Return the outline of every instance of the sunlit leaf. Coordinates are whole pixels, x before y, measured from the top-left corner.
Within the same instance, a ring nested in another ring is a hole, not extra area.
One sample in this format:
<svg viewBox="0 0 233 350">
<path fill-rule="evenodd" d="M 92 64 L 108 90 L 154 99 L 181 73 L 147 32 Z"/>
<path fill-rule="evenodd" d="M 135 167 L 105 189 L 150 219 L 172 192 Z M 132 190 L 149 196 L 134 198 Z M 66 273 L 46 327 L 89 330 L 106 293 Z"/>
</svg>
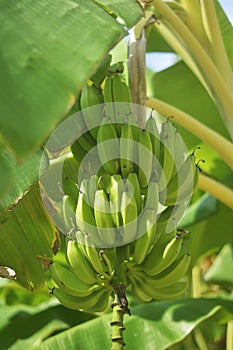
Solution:
<svg viewBox="0 0 233 350">
<path fill-rule="evenodd" d="M 81 87 L 97 68 L 99 64 L 110 49 L 126 35 L 127 31 L 108 13 L 93 1 L 77 0 L 59 0 L 55 2 L 24 0 L 16 2 L 12 0 L 6 1 L 0 0 L 0 43 L 1 47 L 0 62 L 1 87 L 0 92 L 1 117 L 0 124 L 1 133 L 8 145 L 20 159 L 25 158 L 48 136 L 59 121 L 72 104 Z M 141 8 L 136 1 L 129 1 L 127 8 L 127 15 L 124 19 L 131 25 L 137 21 L 142 14 Z"/>
<path fill-rule="evenodd" d="M 47 258 L 52 257 L 52 251 L 51 247 L 54 234 L 54 229 L 49 220 L 41 201 L 39 190 L 36 184 L 25 196 L 13 210 L 0 215 L 0 235 L 1 239 L 0 256 L 1 265 L 9 267 L 15 270 L 18 282 L 27 288 L 31 289 L 35 288 L 36 289 L 41 286 L 45 278 L 43 265 L 41 263 L 38 256 L 47 257 Z"/>
<path fill-rule="evenodd" d="M 142 305 L 132 308 L 132 316 L 125 316 L 124 324 L 126 328 L 123 336 L 128 350 L 139 350 L 145 348 L 149 350 L 163 350 L 169 346 L 184 339 L 191 331 L 205 320 L 219 313 L 219 319 L 221 310 L 225 309 L 229 313 L 233 312 L 233 307 L 231 302 L 219 300 L 197 299 L 180 300 L 165 302 L 156 302 Z M 111 341 L 110 337 L 111 329 L 110 323 L 111 319 L 111 315 L 102 315 L 96 319 L 89 321 L 79 326 L 72 328 L 46 340 L 38 347 L 38 350 L 48 350 L 53 349 L 62 350 L 65 346 L 71 350 L 79 349 L 80 350 L 86 350 L 92 348 L 96 350 L 111 349 Z"/>
</svg>

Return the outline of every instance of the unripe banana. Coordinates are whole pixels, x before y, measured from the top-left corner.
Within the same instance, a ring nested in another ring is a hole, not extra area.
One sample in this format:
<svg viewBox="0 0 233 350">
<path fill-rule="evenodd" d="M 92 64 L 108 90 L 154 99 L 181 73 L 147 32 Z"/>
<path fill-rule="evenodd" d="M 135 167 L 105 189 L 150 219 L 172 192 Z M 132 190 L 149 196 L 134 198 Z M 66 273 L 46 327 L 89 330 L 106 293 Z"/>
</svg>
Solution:
<svg viewBox="0 0 233 350">
<path fill-rule="evenodd" d="M 89 205 L 93 208 L 94 208 L 95 194 L 98 189 L 98 184 L 99 180 L 97 175 L 93 175 L 89 178 L 88 185 L 88 193 Z"/>
<path fill-rule="evenodd" d="M 122 194 L 124 190 L 124 184 L 121 175 L 117 174 L 111 176 L 111 183 L 109 195 L 111 213 L 114 226 L 118 228 L 118 227 L 122 227 L 123 223 L 121 212 L 121 204 Z"/>
<path fill-rule="evenodd" d="M 74 142 L 71 146 L 71 150 L 74 157 L 78 164 L 78 168 L 79 167 L 84 157 L 86 156 L 87 152 L 88 151 L 84 150 L 77 140 L 77 141 Z"/>
<path fill-rule="evenodd" d="M 87 197 L 84 193 L 80 193 L 77 205 L 76 212 L 76 221 L 77 225 L 81 231 L 87 234 L 91 237 L 92 243 L 97 244 L 95 245 L 101 246 L 101 242 L 102 242 L 99 236 L 92 208 L 89 206 Z"/>
<path fill-rule="evenodd" d="M 98 188 L 103 190 L 108 194 L 110 193 L 111 181 L 111 175 L 106 172 L 103 167 L 101 167 L 98 172 L 99 179 L 98 180 Z"/>
<path fill-rule="evenodd" d="M 75 274 L 69 269 L 63 265 L 62 265 L 57 262 L 53 262 L 50 267 L 52 277 L 54 281 L 60 289 L 64 290 L 67 293 L 74 296 L 80 297 L 84 297 L 89 295 L 94 291 L 98 290 L 101 286 L 98 284 L 88 285 L 85 283 Z"/>
<path fill-rule="evenodd" d="M 119 165 L 120 149 L 119 142 L 117 136 L 116 131 L 112 123 L 110 123 L 108 118 L 104 116 L 102 123 L 98 129 L 97 138 L 98 155 L 102 165 L 105 171 L 111 175 L 118 173 Z"/>
<path fill-rule="evenodd" d="M 107 77 L 105 81 L 104 92 L 105 113 L 111 120 L 115 124 L 117 129 L 118 135 L 120 135 L 121 126 L 125 120 L 125 116 L 131 112 L 131 105 L 130 107 L 131 100 L 129 88 L 122 74 L 117 73 L 110 77 Z M 121 101 L 122 103 L 117 104 Z"/>
<path fill-rule="evenodd" d="M 139 264 L 143 262 L 152 244 L 155 239 L 156 231 L 156 223 L 157 219 L 156 218 L 158 210 L 158 194 L 159 196 L 158 188 L 158 184 L 154 182 L 151 182 L 148 187 L 147 193 L 147 197 L 144 209 L 139 219 L 138 228 L 138 234 L 142 236 L 135 241 L 133 256 L 135 261 Z"/>
<path fill-rule="evenodd" d="M 110 211 L 110 207 L 106 194 L 103 190 L 99 190 L 95 192 L 94 210 L 94 214 L 97 227 L 100 236 L 103 242 L 110 245 L 114 243 L 115 241 L 115 233 L 114 226 L 111 213 Z M 112 230 L 107 230 L 110 229 Z"/>
<path fill-rule="evenodd" d="M 170 266 L 155 277 L 153 278 L 153 282 L 151 282 L 151 286 L 157 288 L 161 288 L 166 287 L 173 284 L 175 282 L 180 280 L 186 273 L 187 272 L 191 262 L 191 256 L 188 254 L 184 254 L 179 258 L 174 261 Z"/>
<path fill-rule="evenodd" d="M 176 222 L 175 221 L 173 226 L 173 219 L 174 219 L 173 215 L 174 207 L 172 206 L 170 206 L 161 212 L 158 218 L 156 226 L 156 235 L 160 235 L 159 236 L 164 232 L 168 232 L 168 228 L 171 227 L 170 231 L 169 232 L 173 231 L 176 226 Z"/>
<path fill-rule="evenodd" d="M 145 293 L 142 289 L 139 282 L 138 281 L 135 277 L 136 276 L 129 276 L 132 285 L 131 289 L 133 294 L 138 297 L 141 301 L 146 302 L 150 302 L 152 299 L 152 297 Z"/>
<path fill-rule="evenodd" d="M 98 296 L 98 300 L 94 306 L 90 307 L 85 309 L 85 312 L 92 313 L 100 312 L 104 311 L 107 307 L 109 303 L 109 299 L 111 295 L 112 291 L 112 289 L 108 289 L 110 290 L 103 290 L 103 292 Z"/>
<path fill-rule="evenodd" d="M 124 124 L 121 129 L 120 148 L 120 161 L 121 171 L 123 178 L 127 178 L 128 174 L 134 172 L 134 164 L 137 160 L 137 156 L 136 151 L 135 142 L 133 138 L 132 126 L 129 124 Z"/>
<path fill-rule="evenodd" d="M 174 136 L 175 132 L 174 128 L 168 119 L 167 121 L 162 124 L 160 136 L 161 141 L 161 145 L 160 160 L 163 170 L 163 173 L 166 181 L 165 183 L 160 181 L 159 183 L 160 187 L 160 191 L 164 190 L 164 184 L 166 187 L 171 178 L 173 173 L 173 168 L 175 167 L 174 156 Z"/>
<path fill-rule="evenodd" d="M 64 194 L 69 196 L 72 203 L 75 209 L 75 207 L 76 207 L 79 195 L 79 189 L 77 185 L 70 177 L 66 177 L 63 181 L 63 190 Z"/>
<path fill-rule="evenodd" d="M 63 215 L 66 226 L 67 233 L 74 229 L 76 225 L 75 210 L 75 208 L 73 202 L 69 196 L 67 195 L 63 197 Z"/>
<path fill-rule="evenodd" d="M 104 99 L 102 91 L 100 87 L 96 87 L 93 83 L 90 87 L 90 85 L 85 85 L 82 90 L 80 99 L 80 103 L 82 111 L 83 118 L 88 129 L 95 140 L 97 139 L 97 132 L 98 128 L 97 126 L 100 125 L 102 121 L 103 113 L 103 107 Z M 95 123 L 93 123 L 93 118 L 96 118 Z M 95 127 L 93 129 L 93 124 L 94 124 L 98 125 Z M 93 107 L 91 106 L 95 106 L 95 109 L 88 107 Z"/>
<path fill-rule="evenodd" d="M 126 181 L 126 188 L 132 186 L 133 193 L 136 201 L 137 206 L 138 214 L 141 212 L 142 208 L 142 200 L 141 196 L 140 185 L 138 179 L 138 177 L 136 173 L 130 173 L 127 178 Z"/>
<path fill-rule="evenodd" d="M 96 140 L 92 137 L 91 133 L 87 130 L 85 122 L 82 116 L 80 116 L 77 121 L 76 124 L 78 130 L 77 131 L 78 135 L 80 135 L 76 142 L 87 152 L 96 145 Z"/>
<path fill-rule="evenodd" d="M 53 292 L 53 295 L 59 300 L 61 304 L 68 308 L 75 310 L 82 310 L 84 311 L 92 308 L 98 303 L 99 299 L 106 291 L 106 290 L 102 288 L 98 291 L 94 292 L 91 294 L 85 297 L 79 297 L 73 296 L 67 293 L 63 290 L 59 288 L 55 288 Z"/>
<path fill-rule="evenodd" d="M 142 215 L 139 220 L 138 225 L 138 231 L 141 235 L 141 232 L 146 232 L 140 236 L 135 242 L 134 244 L 133 257 L 135 261 L 139 264 L 141 264 L 145 258 L 147 254 L 150 247 L 150 241 L 152 236 L 154 236 L 155 230 L 155 225 L 153 225 L 155 215 L 156 215 L 155 211 L 152 209 L 146 209 L 142 214 Z"/>
<path fill-rule="evenodd" d="M 190 154 L 186 159 L 183 164 L 180 168 L 171 179 L 168 184 L 166 189 L 160 193 L 160 202 L 167 206 L 178 205 L 187 200 L 191 198 L 192 193 L 198 181 L 199 170 L 196 166 L 195 162 L 195 158 L 194 154 Z"/>
<path fill-rule="evenodd" d="M 176 235 L 169 243 L 165 243 L 165 244 L 161 246 L 157 244 L 153 247 L 146 259 L 141 266 L 144 271 L 149 275 L 153 276 L 160 273 L 160 272 L 164 270 L 174 262 L 178 256 L 180 252 L 182 245 L 182 238 L 178 235 Z"/>
<path fill-rule="evenodd" d="M 176 282 L 170 285 L 169 288 L 165 287 L 161 288 L 157 288 L 153 286 L 153 279 L 144 276 L 146 275 L 141 272 L 136 272 L 134 276 L 134 278 L 137 282 L 138 288 L 140 288 L 140 292 L 143 293 L 156 300 L 166 300 L 173 299 L 183 294 L 184 292 L 187 288 L 187 284 L 184 282 Z"/>
<path fill-rule="evenodd" d="M 88 236 L 86 236 L 85 239 L 85 251 L 86 255 L 92 266 L 97 273 L 106 277 L 105 268 L 105 267 L 100 256 L 99 249 L 92 245 Z"/>
<path fill-rule="evenodd" d="M 136 201 L 132 192 L 126 191 L 125 190 L 122 194 L 121 207 L 121 213 L 123 221 L 123 233 L 122 231 L 123 243 L 127 244 L 131 242 L 136 238 L 137 228 L 137 206 Z"/>
<path fill-rule="evenodd" d="M 83 245 L 81 248 L 79 243 L 75 242 L 76 241 L 69 240 L 67 246 L 67 257 L 68 261 L 74 272 L 80 279 L 83 283 L 90 284 L 94 284 L 98 282 L 97 274 L 93 267 L 87 259 L 83 252 Z"/>
<path fill-rule="evenodd" d="M 152 172 L 153 154 L 153 150 L 149 132 L 145 130 L 141 130 L 140 134 L 139 135 L 139 142 L 138 157 L 139 163 L 138 178 L 140 185 L 141 188 L 145 188 L 148 186 L 151 176 Z"/>
<path fill-rule="evenodd" d="M 160 145 L 161 147 L 160 137 L 158 129 L 155 118 L 151 115 L 147 120 L 145 129 L 150 133 L 151 143 L 152 143 L 153 153 L 154 157 L 159 161 L 160 153 Z"/>
</svg>

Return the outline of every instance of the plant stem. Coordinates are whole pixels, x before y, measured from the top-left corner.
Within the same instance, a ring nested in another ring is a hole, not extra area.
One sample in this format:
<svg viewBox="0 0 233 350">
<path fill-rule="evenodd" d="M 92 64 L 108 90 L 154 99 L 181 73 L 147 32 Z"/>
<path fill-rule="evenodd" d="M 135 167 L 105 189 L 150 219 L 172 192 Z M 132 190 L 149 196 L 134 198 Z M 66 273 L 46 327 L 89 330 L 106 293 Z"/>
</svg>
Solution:
<svg viewBox="0 0 233 350">
<path fill-rule="evenodd" d="M 114 286 L 115 293 L 115 297 L 113 302 L 111 306 L 112 306 L 113 310 L 111 326 L 112 326 L 112 346 L 111 350 L 123 350 L 123 349 L 125 345 L 123 337 L 123 332 L 125 329 L 123 322 L 124 316 L 127 312 L 130 316 L 130 311 L 128 308 L 128 304 L 125 293 L 125 285 L 121 284 Z"/>
<path fill-rule="evenodd" d="M 200 282 L 201 278 L 201 270 L 199 266 L 197 265 L 195 265 L 192 270 L 192 294 L 193 298 L 200 298 L 201 296 L 201 286 Z"/>
<path fill-rule="evenodd" d="M 232 209 L 233 209 L 233 190 L 232 190 L 224 185 L 209 177 L 201 173 L 200 172 L 198 187 L 202 190 L 209 193 L 215 197 L 227 206 Z"/>
<path fill-rule="evenodd" d="M 164 18 L 185 44 L 190 52 L 193 59 L 196 63 L 208 86 L 213 99 L 217 101 L 215 102 L 220 105 L 219 109 L 223 112 L 222 115 L 226 126 L 230 135 L 233 139 L 233 111 L 232 107 L 233 103 L 233 95 L 217 68 L 201 45 L 192 33 L 187 27 L 179 18 L 163 1 L 159 0 L 153 0 L 151 3 L 158 11 L 163 18 Z M 185 62 L 188 64 L 190 62 Z"/>
<path fill-rule="evenodd" d="M 208 39 L 208 51 L 210 56 L 212 57 L 213 61 L 231 90 L 232 90 L 233 86 L 233 76 L 231 68 L 223 41 L 220 29 L 213 0 L 204 1 L 202 0 L 200 2 L 204 28 L 205 28 L 206 36 Z"/>
<path fill-rule="evenodd" d="M 173 116 L 173 120 L 179 124 L 203 141 L 215 150 L 229 166 L 233 169 L 233 156 L 232 158 L 233 150 L 233 144 L 215 131 L 205 125 L 186 113 L 175 107 L 160 100 L 153 98 L 148 98 L 147 103 L 147 107 L 154 109 L 166 117 Z"/>
<path fill-rule="evenodd" d="M 233 320 L 230 320 L 227 325 L 227 334 L 226 339 L 227 337 L 226 342 L 226 350 L 233 350 Z"/>
<path fill-rule="evenodd" d="M 201 11 L 200 2 L 200 0 L 191 0 L 193 1 L 187 0 L 181 0 L 180 2 L 184 9 L 186 14 L 186 20 L 185 22 L 188 27 L 190 30 L 195 36 L 202 46 L 205 47 L 206 37 L 206 35 L 203 27 Z"/>
</svg>

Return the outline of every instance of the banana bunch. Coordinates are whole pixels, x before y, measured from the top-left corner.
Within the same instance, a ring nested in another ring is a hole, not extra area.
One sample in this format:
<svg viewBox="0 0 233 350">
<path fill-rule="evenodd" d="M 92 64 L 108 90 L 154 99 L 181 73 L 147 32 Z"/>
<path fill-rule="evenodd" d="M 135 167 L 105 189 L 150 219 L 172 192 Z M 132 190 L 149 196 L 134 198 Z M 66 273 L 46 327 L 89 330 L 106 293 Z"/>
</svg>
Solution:
<svg viewBox="0 0 233 350">
<path fill-rule="evenodd" d="M 168 237 L 164 233 L 160 238 L 157 243 L 153 245 L 149 252 L 141 263 L 139 264 L 133 260 L 127 263 L 126 262 L 127 267 L 126 274 L 128 280 L 131 285 L 132 291 L 138 298 L 145 302 L 151 301 L 152 299 L 157 300 L 167 300 L 182 296 L 187 289 L 187 283 L 181 280 L 187 272 L 190 265 L 191 259 L 190 255 L 181 253 L 183 241 L 181 235 L 176 233 L 176 229 Z"/>
<path fill-rule="evenodd" d="M 73 240 L 68 240 L 66 246 L 66 251 L 63 258 L 59 258 L 60 252 L 58 253 L 50 267 L 51 275 L 55 285 L 52 292 L 55 296 L 65 307 L 76 310 L 81 310 L 87 312 L 100 312 L 105 310 L 108 305 L 110 296 L 113 290 L 110 282 L 111 280 L 111 272 L 105 262 L 106 257 L 94 247 L 87 245 L 80 244 Z"/>
<path fill-rule="evenodd" d="M 68 238 L 65 249 L 65 259 L 59 260 L 56 256 L 51 266 L 51 274 L 55 283 L 54 294 L 61 303 L 69 308 L 91 312 L 99 312 L 105 310 L 109 301 L 121 284 L 143 301 L 171 299 L 182 295 L 188 286 L 182 280 L 190 265 L 191 256 L 182 250 L 183 238 L 176 228 L 179 221 L 198 181 L 199 169 L 197 165 L 194 152 L 188 155 L 182 140 L 177 131 L 169 120 L 150 114 L 145 122 L 139 121 L 139 115 L 132 105 L 128 86 L 121 72 L 117 70 L 108 75 L 106 71 L 110 61 L 106 58 L 101 74 L 93 77 L 94 83 L 86 85 L 81 92 L 80 102 L 82 114 L 77 123 L 79 137 L 70 148 L 78 164 L 79 176 L 77 183 L 69 177 L 65 179 L 63 185 L 64 194 L 62 212 Z"/>
<path fill-rule="evenodd" d="M 172 206 L 179 205 L 190 199 L 193 191 L 197 185 L 199 172 L 196 162 L 194 152 L 186 157 L 184 145 L 178 133 L 169 120 L 162 123 L 160 134 L 159 132 L 155 117 L 151 116 L 147 119 L 144 129 L 140 127 L 136 118 L 133 114 L 126 115 L 121 127 L 119 136 L 119 128 L 114 124 L 110 118 L 104 117 L 97 133 L 97 148 L 100 161 L 105 172 L 110 175 L 119 174 L 126 178 L 131 173 L 137 174 L 141 190 L 141 193 L 145 193 L 150 182 L 157 182 L 159 189 L 159 200 L 162 205 L 167 206 Z"/>
</svg>

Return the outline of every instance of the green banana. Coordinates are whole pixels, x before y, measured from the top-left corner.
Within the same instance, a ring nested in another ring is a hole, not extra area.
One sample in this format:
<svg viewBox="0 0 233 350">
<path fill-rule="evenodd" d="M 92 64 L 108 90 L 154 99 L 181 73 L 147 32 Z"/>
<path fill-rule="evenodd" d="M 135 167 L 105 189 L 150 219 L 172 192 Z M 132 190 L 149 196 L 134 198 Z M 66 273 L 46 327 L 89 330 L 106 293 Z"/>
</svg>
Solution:
<svg viewBox="0 0 233 350">
<path fill-rule="evenodd" d="M 139 138 L 139 142 L 138 159 L 139 163 L 138 164 L 139 168 L 138 173 L 138 178 L 140 185 L 141 188 L 145 188 L 148 186 L 151 176 L 152 172 L 153 154 L 153 150 L 149 132 L 144 129 L 140 131 Z"/>
<path fill-rule="evenodd" d="M 137 175 L 136 173 L 130 173 L 127 178 L 126 181 L 126 188 L 128 187 L 129 189 L 132 185 L 132 189 L 134 196 L 134 197 L 136 201 L 138 214 L 141 212 L 142 208 L 142 200 L 141 195 L 140 186 Z"/>
<path fill-rule="evenodd" d="M 77 140 L 77 141 L 74 142 L 71 146 L 71 151 L 74 157 L 78 164 L 78 168 L 79 167 L 84 157 L 86 156 L 87 152 L 88 151 L 84 150 Z"/>
<path fill-rule="evenodd" d="M 161 147 L 160 137 L 157 125 L 155 118 L 152 115 L 147 119 L 145 128 L 150 134 L 151 141 L 153 150 L 153 154 L 155 158 L 159 161 L 160 153 L 160 145 Z"/>
<path fill-rule="evenodd" d="M 66 252 L 68 261 L 74 272 L 80 279 L 83 283 L 90 284 L 94 284 L 98 282 L 97 275 L 96 271 L 95 271 L 85 255 L 84 256 L 83 250 L 83 246 L 76 242 L 71 240 L 69 240 L 67 246 L 67 250 Z"/>
<path fill-rule="evenodd" d="M 164 190 L 164 185 L 167 186 L 167 185 L 170 180 L 173 173 L 173 170 L 175 166 L 174 157 L 174 140 L 175 130 L 171 123 L 168 120 L 162 124 L 160 136 L 161 141 L 161 145 L 160 160 L 163 170 L 163 172 L 165 179 L 165 183 L 160 181 L 160 191 Z"/>
<path fill-rule="evenodd" d="M 132 126 L 129 124 L 124 124 L 121 129 L 120 146 L 120 161 L 121 171 L 123 178 L 127 178 L 128 174 L 134 172 L 134 163 L 136 163 L 137 159 L 136 160 L 137 155 L 135 151 L 136 151 L 135 142 L 133 138 Z"/>
<path fill-rule="evenodd" d="M 125 120 L 125 116 L 131 112 L 131 98 L 129 88 L 124 78 L 123 74 L 117 73 L 110 77 L 107 77 L 105 81 L 104 92 L 105 114 L 110 118 L 113 123 L 115 123 L 118 135 L 120 135 L 121 127 Z"/>
<path fill-rule="evenodd" d="M 178 205 L 187 200 L 191 198 L 192 193 L 197 184 L 199 175 L 199 171 L 195 163 L 195 158 L 194 154 L 190 154 L 185 160 L 183 164 L 180 168 L 178 172 L 172 177 L 168 184 L 166 189 L 160 193 L 160 202 L 167 206 Z"/>
<path fill-rule="evenodd" d="M 116 232 L 115 231 L 111 213 L 110 209 L 110 205 L 108 201 L 106 193 L 102 190 L 99 190 L 95 192 L 94 210 L 94 214 L 97 227 L 99 234 L 99 235 L 104 243 L 108 245 L 112 245 L 115 241 L 115 236 Z"/>
<path fill-rule="evenodd" d="M 50 267 L 51 274 L 54 281 L 60 289 L 64 290 L 67 293 L 74 296 L 80 297 L 84 297 L 89 295 L 100 288 L 100 284 L 87 285 L 86 283 L 85 283 L 75 274 L 67 267 L 58 263 L 59 262 L 53 262 Z"/>
<path fill-rule="evenodd" d="M 93 175 L 89 178 L 88 185 L 88 193 L 89 205 L 92 207 L 90 208 L 94 208 L 95 194 L 98 189 L 98 184 L 99 180 L 97 175 Z"/>
<path fill-rule="evenodd" d="M 148 187 L 147 199 L 145 205 L 144 209 L 139 218 L 138 229 L 138 234 L 137 232 L 139 238 L 135 241 L 133 255 L 135 261 L 139 264 L 143 262 L 155 238 L 156 230 L 156 218 L 158 210 L 158 184 L 154 182 L 151 182 Z"/>
<path fill-rule="evenodd" d="M 107 308 L 109 303 L 109 299 L 111 295 L 112 291 L 112 289 L 108 289 L 110 290 L 103 290 L 103 293 L 99 295 L 98 300 L 93 306 L 85 309 L 85 312 L 90 313 L 102 312 Z"/>
<path fill-rule="evenodd" d="M 111 176 L 111 184 L 110 188 L 109 197 L 110 206 L 111 214 L 114 226 L 117 228 L 122 226 L 123 224 L 121 212 L 121 202 L 122 194 L 124 190 L 124 184 L 121 175 L 117 174 Z"/>
<path fill-rule="evenodd" d="M 101 289 L 85 297 L 78 297 L 71 295 L 67 293 L 63 290 L 59 288 L 55 288 L 53 292 L 53 295 L 59 300 L 61 304 L 68 308 L 75 310 L 82 310 L 84 311 L 90 309 L 96 305 L 99 299 L 105 291 L 105 289 Z"/>
<path fill-rule="evenodd" d="M 131 289 L 133 294 L 138 297 L 141 301 L 146 302 L 150 302 L 152 299 L 152 297 L 145 293 L 140 286 L 140 285 L 138 281 L 135 277 L 136 276 L 129 276 L 129 278 L 131 282 Z"/>
<path fill-rule="evenodd" d="M 167 241 L 164 245 L 160 246 L 157 242 L 154 246 L 141 266 L 145 272 L 149 275 L 153 276 L 160 273 L 160 272 L 164 270 L 174 262 L 178 256 L 180 252 L 183 242 L 182 243 L 182 238 L 178 235 L 176 235 L 168 244 Z"/>
<path fill-rule="evenodd" d="M 105 116 L 98 130 L 97 137 L 97 145 L 99 158 L 103 167 L 105 171 L 111 175 L 118 173 L 119 165 L 120 150 L 119 141 L 117 137 L 116 131 L 112 123 L 109 123 L 109 119 Z"/>
<path fill-rule="evenodd" d="M 99 275 L 103 275 L 106 276 L 105 269 L 105 267 L 100 256 L 99 249 L 92 245 L 90 240 L 88 236 L 86 236 L 85 239 L 85 250 L 86 256 L 94 269 Z"/>
<path fill-rule="evenodd" d="M 151 209 L 145 209 L 142 214 L 142 215 L 139 216 L 137 232 L 137 238 L 134 244 L 133 257 L 135 261 L 139 264 L 143 263 L 142 262 L 145 258 L 147 254 L 151 244 L 151 240 L 155 233 L 155 227 L 156 227 L 154 223 L 156 214 L 155 210 Z"/>
<path fill-rule="evenodd" d="M 168 232 L 171 232 L 176 226 L 176 222 L 174 222 L 174 225 L 172 225 L 174 220 L 174 216 L 173 211 L 174 213 L 175 207 L 173 206 L 169 206 L 161 212 L 157 220 L 156 229 L 156 235 L 160 236 L 163 232 L 167 232 L 168 228 L 171 226 L 172 226 L 171 230 Z"/>
<path fill-rule="evenodd" d="M 121 208 L 121 212 L 123 223 L 122 235 L 123 239 L 123 243 L 127 244 L 132 242 L 136 238 L 137 230 L 137 207 L 136 200 L 135 200 L 133 192 L 125 191 L 122 193 Z"/>
<path fill-rule="evenodd" d="M 101 245 L 101 240 L 99 236 L 92 208 L 89 206 L 87 197 L 84 193 L 80 192 L 76 210 L 76 221 L 77 225 L 81 231 L 87 234 L 91 237 L 92 242 L 96 245 Z"/>
<path fill-rule="evenodd" d="M 64 194 L 69 196 L 72 203 L 74 207 L 76 207 L 79 195 L 79 190 L 78 186 L 70 177 L 66 177 L 63 181 L 63 190 Z"/>
<path fill-rule="evenodd" d="M 151 282 L 151 286 L 157 288 L 161 288 L 166 287 L 181 279 L 185 274 L 188 270 L 189 266 L 191 262 L 191 256 L 188 254 L 184 254 L 173 262 L 171 265 L 153 278 L 153 282 Z"/>
<path fill-rule="evenodd" d="M 153 286 L 153 279 L 144 276 L 146 275 L 141 272 L 137 272 L 134 276 L 134 277 L 137 282 L 137 288 L 140 288 L 140 292 L 156 300 L 167 300 L 176 298 L 183 294 L 187 288 L 187 283 L 183 282 L 176 282 L 169 285 L 169 288 L 165 287 L 159 288 L 157 286 L 157 288 Z"/>
<path fill-rule="evenodd" d="M 70 196 L 67 195 L 63 197 L 63 215 L 67 231 L 67 233 L 74 229 L 76 224 L 75 212 L 75 208 L 73 202 L 70 197 Z"/>
<path fill-rule="evenodd" d="M 90 87 L 90 85 L 85 85 L 81 91 L 80 104 L 82 111 L 82 115 L 86 125 L 90 133 L 95 140 L 97 139 L 97 135 L 98 127 L 101 124 L 103 116 L 103 107 L 104 99 L 103 95 L 102 90 L 100 87 L 96 87 L 93 83 Z M 95 106 L 95 108 L 89 108 L 92 107 Z M 96 119 L 93 121 L 94 117 Z"/>
<path fill-rule="evenodd" d="M 110 193 L 111 181 L 111 175 L 104 171 L 103 167 L 101 167 L 98 172 L 99 179 L 98 180 L 98 188 L 103 190 L 108 194 Z"/>
<path fill-rule="evenodd" d="M 87 152 L 96 145 L 96 141 L 91 134 L 87 129 L 83 116 L 80 115 L 79 118 L 78 117 L 76 121 L 75 119 L 77 130 L 77 134 L 80 135 L 76 141 L 74 142 L 76 142 Z"/>
<path fill-rule="evenodd" d="M 187 149 L 181 136 L 178 132 L 178 131 L 176 128 L 174 135 L 174 154 L 175 168 L 174 166 L 172 177 L 176 174 L 175 173 L 179 171 L 185 160 L 186 156 L 187 153 L 188 155 Z"/>
</svg>

